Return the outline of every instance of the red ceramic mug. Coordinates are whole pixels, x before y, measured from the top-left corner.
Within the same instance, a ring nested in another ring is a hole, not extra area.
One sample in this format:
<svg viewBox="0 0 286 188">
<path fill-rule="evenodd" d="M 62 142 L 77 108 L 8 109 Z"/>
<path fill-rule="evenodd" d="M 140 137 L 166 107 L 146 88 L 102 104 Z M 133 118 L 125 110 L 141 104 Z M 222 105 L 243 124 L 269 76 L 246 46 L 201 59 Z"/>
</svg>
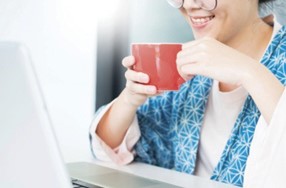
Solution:
<svg viewBox="0 0 286 188">
<path fill-rule="evenodd" d="M 150 78 L 148 85 L 152 85 L 156 86 L 157 90 L 162 91 L 178 90 L 180 86 L 184 81 L 184 80 L 179 74 L 177 70 L 176 61 L 177 53 L 182 50 L 182 45 L 173 43 L 167 44 L 157 43 L 159 44 L 144 44 L 132 44 L 132 54 L 135 58 L 135 63 L 133 67 L 134 71 L 146 73 Z"/>
</svg>

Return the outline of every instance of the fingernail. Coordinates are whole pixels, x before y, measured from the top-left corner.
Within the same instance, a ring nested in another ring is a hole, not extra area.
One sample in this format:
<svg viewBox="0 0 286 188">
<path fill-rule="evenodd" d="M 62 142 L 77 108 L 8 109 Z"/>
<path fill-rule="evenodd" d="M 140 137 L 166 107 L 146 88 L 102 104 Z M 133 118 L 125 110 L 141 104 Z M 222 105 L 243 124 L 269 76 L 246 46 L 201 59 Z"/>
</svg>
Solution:
<svg viewBox="0 0 286 188">
<path fill-rule="evenodd" d="M 147 75 L 143 74 L 140 76 L 140 81 L 146 83 L 150 80 L 149 79 Z"/>
</svg>

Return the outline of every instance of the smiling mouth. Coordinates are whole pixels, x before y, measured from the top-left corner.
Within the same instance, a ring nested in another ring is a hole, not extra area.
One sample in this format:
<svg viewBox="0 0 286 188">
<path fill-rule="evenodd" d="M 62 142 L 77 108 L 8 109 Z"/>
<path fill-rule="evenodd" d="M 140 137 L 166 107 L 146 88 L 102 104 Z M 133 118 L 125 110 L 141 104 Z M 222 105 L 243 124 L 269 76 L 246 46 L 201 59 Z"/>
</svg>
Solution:
<svg viewBox="0 0 286 188">
<path fill-rule="evenodd" d="M 206 17 L 190 17 L 190 19 L 194 25 L 201 25 L 206 23 L 213 19 L 215 16 L 210 16 Z"/>
</svg>

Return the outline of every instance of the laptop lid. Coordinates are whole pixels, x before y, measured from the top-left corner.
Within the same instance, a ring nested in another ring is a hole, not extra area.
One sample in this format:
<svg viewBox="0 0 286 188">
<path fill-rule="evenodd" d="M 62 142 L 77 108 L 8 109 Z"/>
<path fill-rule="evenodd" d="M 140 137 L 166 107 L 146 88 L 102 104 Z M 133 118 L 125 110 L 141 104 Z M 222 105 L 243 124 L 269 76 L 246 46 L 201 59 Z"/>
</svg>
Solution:
<svg viewBox="0 0 286 188">
<path fill-rule="evenodd" d="M 70 180 L 67 175 L 66 170 L 59 152 L 58 148 L 49 119 L 46 106 L 42 96 L 37 78 L 30 58 L 26 47 L 20 44 L 11 42 L 0 42 L 0 152 L 0 187 L 6 187 L 13 188 L 17 187 L 26 188 L 41 187 L 64 188 L 71 187 Z"/>
<path fill-rule="evenodd" d="M 61 157 L 54 134 L 45 102 L 40 89 L 33 65 L 26 47 L 18 43 L 8 42 L 0 42 L 0 153 L 0 187 L 19 188 L 71 188 L 70 179 L 66 171 L 66 168 Z M 161 182 L 136 176 L 116 170 L 87 163 L 72 163 L 67 166 L 72 177 L 87 182 L 92 187 L 98 187 L 94 185 L 102 187 L 171 187 L 176 187 L 176 186 Z"/>
</svg>

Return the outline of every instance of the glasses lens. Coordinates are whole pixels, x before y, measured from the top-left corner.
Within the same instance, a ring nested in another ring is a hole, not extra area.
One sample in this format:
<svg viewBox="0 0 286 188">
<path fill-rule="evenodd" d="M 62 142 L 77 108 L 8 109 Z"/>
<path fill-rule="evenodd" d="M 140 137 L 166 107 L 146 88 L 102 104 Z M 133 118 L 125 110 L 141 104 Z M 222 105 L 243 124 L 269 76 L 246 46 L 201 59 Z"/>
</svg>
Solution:
<svg viewBox="0 0 286 188">
<path fill-rule="evenodd" d="M 212 10 L 216 8 L 217 0 L 197 0 L 197 2 L 200 6 L 202 9 L 208 10 Z"/>
<path fill-rule="evenodd" d="M 177 8 L 181 8 L 183 4 L 183 0 L 167 0 L 167 1 L 172 7 Z"/>
</svg>

